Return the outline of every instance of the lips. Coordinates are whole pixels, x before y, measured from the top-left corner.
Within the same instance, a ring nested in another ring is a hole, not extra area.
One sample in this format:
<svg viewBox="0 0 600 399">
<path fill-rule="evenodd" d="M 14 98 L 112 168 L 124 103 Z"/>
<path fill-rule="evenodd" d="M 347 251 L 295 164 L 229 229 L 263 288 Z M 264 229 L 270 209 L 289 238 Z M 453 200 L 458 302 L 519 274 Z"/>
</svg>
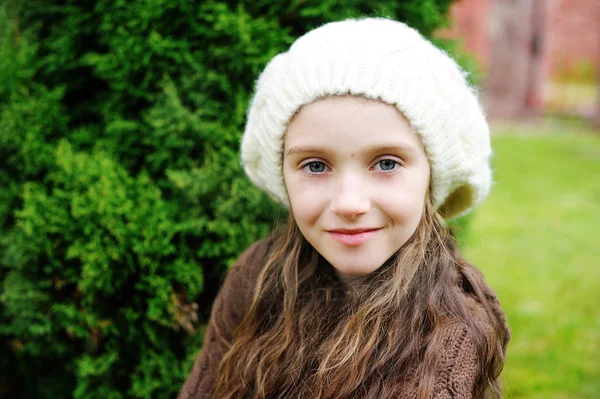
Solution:
<svg viewBox="0 0 600 399">
<path fill-rule="evenodd" d="M 362 244 L 366 242 L 376 234 L 381 228 L 359 228 L 355 229 L 338 229 L 328 230 L 327 233 L 336 241 L 344 245 L 349 246 L 357 246 Z"/>
</svg>

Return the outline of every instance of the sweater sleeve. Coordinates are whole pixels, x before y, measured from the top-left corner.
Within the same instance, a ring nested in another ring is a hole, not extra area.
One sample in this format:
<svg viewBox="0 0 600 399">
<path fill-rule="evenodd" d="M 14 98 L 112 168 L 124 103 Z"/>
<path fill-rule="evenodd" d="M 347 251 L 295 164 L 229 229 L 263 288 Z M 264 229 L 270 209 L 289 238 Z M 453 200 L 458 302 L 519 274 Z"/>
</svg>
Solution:
<svg viewBox="0 0 600 399">
<path fill-rule="evenodd" d="M 252 274 L 249 270 L 251 264 L 257 263 L 257 252 L 260 252 L 260 242 L 254 244 L 244 252 L 230 269 L 213 305 L 202 348 L 185 382 L 178 395 L 178 399 L 207 399 L 212 398 L 216 374 L 221 360 L 230 347 L 235 329 L 239 326 L 244 317 L 250 302 L 253 288 Z"/>
<path fill-rule="evenodd" d="M 437 373 L 438 377 L 436 383 L 433 397 L 436 399 L 449 399 L 456 398 L 465 399 L 474 398 L 474 388 L 476 381 L 480 374 L 479 365 L 475 343 L 467 328 L 463 326 L 457 325 L 448 329 L 448 333 L 445 340 L 445 348 L 447 348 L 439 364 Z"/>
</svg>

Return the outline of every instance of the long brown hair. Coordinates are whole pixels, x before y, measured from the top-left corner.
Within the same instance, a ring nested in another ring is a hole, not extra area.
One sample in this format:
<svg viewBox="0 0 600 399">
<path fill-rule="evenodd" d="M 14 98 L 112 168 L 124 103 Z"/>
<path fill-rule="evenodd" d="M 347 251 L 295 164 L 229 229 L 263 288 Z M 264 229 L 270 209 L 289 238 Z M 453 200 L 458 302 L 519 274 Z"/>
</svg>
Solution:
<svg viewBox="0 0 600 399">
<path fill-rule="evenodd" d="M 461 261 L 444 219 L 427 201 L 421 222 L 411 239 L 381 267 L 348 289 L 336 276 L 332 268 L 305 239 L 291 216 L 284 232 L 276 237 L 265 265 L 258 279 L 252 303 L 244 320 L 238 328 L 232 345 L 219 366 L 214 398 L 392 398 L 399 382 L 417 379 L 420 398 L 430 397 L 435 383 L 435 367 L 443 347 L 443 327 L 451 321 L 459 321 L 469 329 L 475 341 L 481 373 L 475 385 L 475 397 L 500 397 L 499 375 L 504 361 L 504 351 L 508 338 L 501 321 L 489 308 L 485 313 L 486 323 L 475 322 L 469 312 L 462 293 L 455 288 L 462 284 L 482 305 L 487 302 L 483 279 L 474 278 L 473 266 Z"/>
</svg>

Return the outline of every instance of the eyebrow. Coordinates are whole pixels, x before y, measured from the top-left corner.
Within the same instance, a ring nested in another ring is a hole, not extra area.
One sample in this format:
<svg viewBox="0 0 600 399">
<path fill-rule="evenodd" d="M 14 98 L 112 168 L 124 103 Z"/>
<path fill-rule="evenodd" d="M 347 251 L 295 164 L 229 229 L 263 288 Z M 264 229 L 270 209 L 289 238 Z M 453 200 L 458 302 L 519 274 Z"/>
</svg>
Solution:
<svg viewBox="0 0 600 399">
<path fill-rule="evenodd" d="M 376 153 L 383 153 L 388 152 L 395 153 L 410 154 L 414 155 L 418 152 L 412 146 L 406 143 L 386 143 L 384 144 L 380 144 L 368 147 L 368 148 L 365 152 L 369 154 Z M 317 153 L 326 153 L 335 151 L 330 147 L 302 146 L 293 146 L 286 153 L 286 157 L 294 154 Z"/>
</svg>

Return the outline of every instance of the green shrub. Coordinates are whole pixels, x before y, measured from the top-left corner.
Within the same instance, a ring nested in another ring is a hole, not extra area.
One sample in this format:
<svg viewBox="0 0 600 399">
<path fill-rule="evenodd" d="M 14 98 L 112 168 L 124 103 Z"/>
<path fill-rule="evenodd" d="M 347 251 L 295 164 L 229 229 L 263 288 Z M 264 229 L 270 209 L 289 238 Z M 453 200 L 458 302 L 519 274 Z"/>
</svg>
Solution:
<svg viewBox="0 0 600 399">
<path fill-rule="evenodd" d="M 237 150 L 254 81 L 270 58 L 288 47 L 298 35 L 325 22 L 361 15 L 386 15 L 409 22 L 427 36 L 445 23 L 450 0 L 374 1 L 207 1 L 161 0 L 133 1 L 61 1 L 37 2 L 13 0 L 0 5 L 0 293 L 0 394 L 7 397 L 158 398 L 175 396 L 189 370 L 203 339 L 198 326 L 205 321 L 225 270 L 248 244 L 266 235 L 285 213 L 244 178 Z"/>
</svg>

